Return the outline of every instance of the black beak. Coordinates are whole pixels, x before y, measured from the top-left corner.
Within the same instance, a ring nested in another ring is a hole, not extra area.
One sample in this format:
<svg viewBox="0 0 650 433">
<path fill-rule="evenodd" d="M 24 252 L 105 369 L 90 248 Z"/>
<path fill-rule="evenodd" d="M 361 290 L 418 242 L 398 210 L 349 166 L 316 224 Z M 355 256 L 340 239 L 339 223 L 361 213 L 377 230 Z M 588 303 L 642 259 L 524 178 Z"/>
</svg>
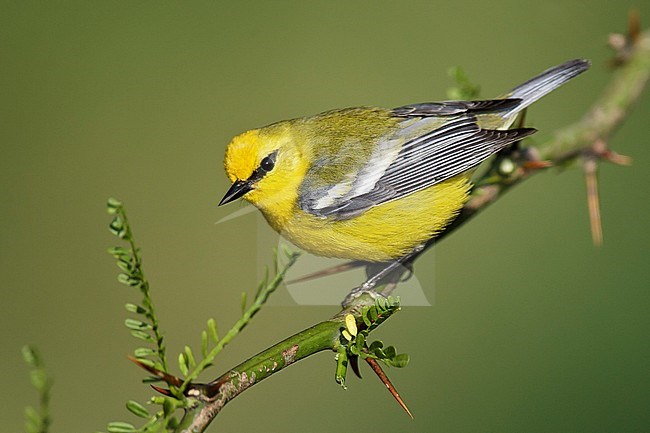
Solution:
<svg viewBox="0 0 650 433">
<path fill-rule="evenodd" d="M 219 203 L 219 206 L 226 204 L 235 200 L 241 197 L 253 189 L 251 182 L 247 181 L 237 180 L 232 185 L 226 193 Z"/>
</svg>

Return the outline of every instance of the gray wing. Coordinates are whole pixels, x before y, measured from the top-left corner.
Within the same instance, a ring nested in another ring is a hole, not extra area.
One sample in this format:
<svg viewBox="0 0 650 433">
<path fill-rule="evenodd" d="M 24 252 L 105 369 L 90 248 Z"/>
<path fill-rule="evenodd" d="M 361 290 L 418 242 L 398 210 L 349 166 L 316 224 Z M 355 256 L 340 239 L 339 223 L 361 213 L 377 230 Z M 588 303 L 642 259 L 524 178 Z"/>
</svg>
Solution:
<svg viewBox="0 0 650 433">
<path fill-rule="evenodd" d="M 493 130 L 481 129 L 468 106 L 461 107 L 462 101 L 458 101 L 458 106 L 447 103 L 430 103 L 397 108 L 395 115 L 401 117 L 416 116 L 393 136 L 377 144 L 377 150 L 354 180 L 345 185 L 333 185 L 326 191 L 320 190 L 311 198 L 308 193 L 302 196 L 299 202 L 302 209 L 314 215 L 342 220 L 352 218 L 375 206 L 392 201 L 442 182 L 474 167 L 502 148 L 535 132 L 533 129 Z M 441 126 L 413 138 L 404 138 L 428 123 L 441 120 L 430 117 L 441 117 L 441 112 L 445 113 Z M 494 105 L 501 109 L 506 109 L 519 101 L 503 103 L 497 100 Z M 487 103 L 492 101 L 470 101 L 463 104 Z"/>
<path fill-rule="evenodd" d="M 398 117 L 417 117 L 448 116 L 465 113 L 496 112 L 505 112 L 513 109 L 521 104 L 522 99 L 516 98 L 511 98 L 507 99 L 482 100 L 468 101 L 448 101 L 434 102 L 415 104 L 394 108 L 391 115 Z"/>
</svg>

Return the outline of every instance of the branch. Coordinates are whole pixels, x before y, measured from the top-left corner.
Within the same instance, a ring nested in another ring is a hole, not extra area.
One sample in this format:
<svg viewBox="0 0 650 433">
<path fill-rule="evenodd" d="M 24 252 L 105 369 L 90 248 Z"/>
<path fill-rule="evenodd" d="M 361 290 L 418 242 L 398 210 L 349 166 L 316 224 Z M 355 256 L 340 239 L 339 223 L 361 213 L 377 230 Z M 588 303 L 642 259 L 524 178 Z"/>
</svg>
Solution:
<svg viewBox="0 0 650 433">
<path fill-rule="evenodd" d="M 617 67 L 611 79 L 597 100 L 580 120 L 559 130 L 549 139 L 536 146 L 517 151 L 510 155 L 500 155 L 493 163 L 488 173 L 478 181 L 471 198 L 462 210 L 460 215 L 436 241 L 448 235 L 499 198 L 506 191 L 546 167 L 563 165 L 587 154 L 619 164 L 627 165 L 629 159 L 608 150 L 605 144 L 609 138 L 621 125 L 638 101 L 650 78 L 650 29 L 635 36 L 624 63 Z"/>
<path fill-rule="evenodd" d="M 559 165 L 576 159 L 586 154 L 603 159 L 615 160 L 607 149 L 594 151 L 594 144 L 605 142 L 622 123 L 640 97 L 650 76 L 650 31 L 631 35 L 628 41 L 619 48 L 619 55 L 623 52 L 624 58 L 599 98 L 581 120 L 556 132 L 552 138 L 535 147 L 521 148 L 498 155 L 487 172 L 477 182 L 470 199 L 459 216 L 437 241 L 465 223 L 497 199 L 506 191 L 549 165 L 546 161 Z M 341 329 L 345 329 L 345 316 L 352 314 L 359 325 L 363 326 L 362 308 L 375 304 L 375 299 L 367 294 L 363 294 L 333 317 L 284 340 L 235 367 L 216 380 L 208 384 L 191 384 L 185 394 L 195 402 L 193 408 L 187 411 L 178 430 L 184 432 L 202 432 L 227 403 L 250 387 L 299 360 L 324 350 L 338 351 L 340 344 Z M 433 246 L 433 241 L 427 247 Z"/>
<path fill-rule="evenodd" d="M 578 122 L 556 132 L 554 138 L 540 146 L 540 157 L 558 162 L 564 161 L 571 158 L 600 140 L 607 142 L 609 138 L 623 122 L 639 99 L 650 77 L 650 30 L 638 35 L 634 46 L 635 50 L 631 53 L 626 63 L 615 70 L 612 78 L 598 99 L 584 117 Z"/>
<path fill-rule="evenodd" d="M 250 387 L 299 360 L 324 350 L 335 350 L 340 332 L 341 322 L 330 320 L 318 324 L 288 338 L 247 360 L 211 383 L 204 385 L 191 385 L 187 393 L 187 397 L 196 399 L 195 410 L 187 412 L 180 425 L 183 432 L 203 432 L 214 418 L 228 402 Z"/>
</svg>

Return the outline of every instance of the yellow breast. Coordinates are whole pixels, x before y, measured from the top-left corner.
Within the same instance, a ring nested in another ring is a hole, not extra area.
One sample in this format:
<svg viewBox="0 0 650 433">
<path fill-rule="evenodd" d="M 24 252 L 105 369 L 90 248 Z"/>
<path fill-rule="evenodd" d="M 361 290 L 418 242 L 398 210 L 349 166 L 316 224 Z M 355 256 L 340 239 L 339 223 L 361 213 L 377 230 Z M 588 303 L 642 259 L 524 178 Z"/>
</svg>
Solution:
<svg viewBox="0 0 650 433">
<path fill-rule="evenodd" d="M 262 212 L 271 226 L 284 237 L 299 247 L 309 252 L 322 256 L 369 261 L 387 261 L 401 257 L 439 232 L 457 215 L 467 199 L 470 186 L 467 176 L 461 175 L 397 200 L 379 205 L 354 218 L 341 221 L 328 218 L 320 218 L 305 212 L 298 208 L 294 200 L 292 208 L 277 206 L 261 208 Z"/>
</svg>

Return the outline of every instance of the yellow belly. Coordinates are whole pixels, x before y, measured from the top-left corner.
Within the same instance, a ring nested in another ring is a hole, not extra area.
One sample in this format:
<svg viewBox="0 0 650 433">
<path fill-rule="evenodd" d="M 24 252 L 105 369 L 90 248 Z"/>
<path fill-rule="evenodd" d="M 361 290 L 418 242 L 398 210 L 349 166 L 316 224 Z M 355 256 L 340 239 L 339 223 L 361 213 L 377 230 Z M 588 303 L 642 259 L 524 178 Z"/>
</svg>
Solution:
<svg viewBox="0 0 650 433">
<path fill-rule="evenodd" d="M 395 259 L 408 253 L 441 231 L 457 214 L 467 200 L 470 186 L 467 176 L 461 175 L 397 200 L 379 205 L 358 216 L 348 220 L 340 221 L 318 218 L 299 209 L 293 211 L 290 218 L 280 218 L 263 210 L 264 215 L 272 227 L 288 240 L 303 249 L 316 255 L 377 262 Z"/>
</svg>

